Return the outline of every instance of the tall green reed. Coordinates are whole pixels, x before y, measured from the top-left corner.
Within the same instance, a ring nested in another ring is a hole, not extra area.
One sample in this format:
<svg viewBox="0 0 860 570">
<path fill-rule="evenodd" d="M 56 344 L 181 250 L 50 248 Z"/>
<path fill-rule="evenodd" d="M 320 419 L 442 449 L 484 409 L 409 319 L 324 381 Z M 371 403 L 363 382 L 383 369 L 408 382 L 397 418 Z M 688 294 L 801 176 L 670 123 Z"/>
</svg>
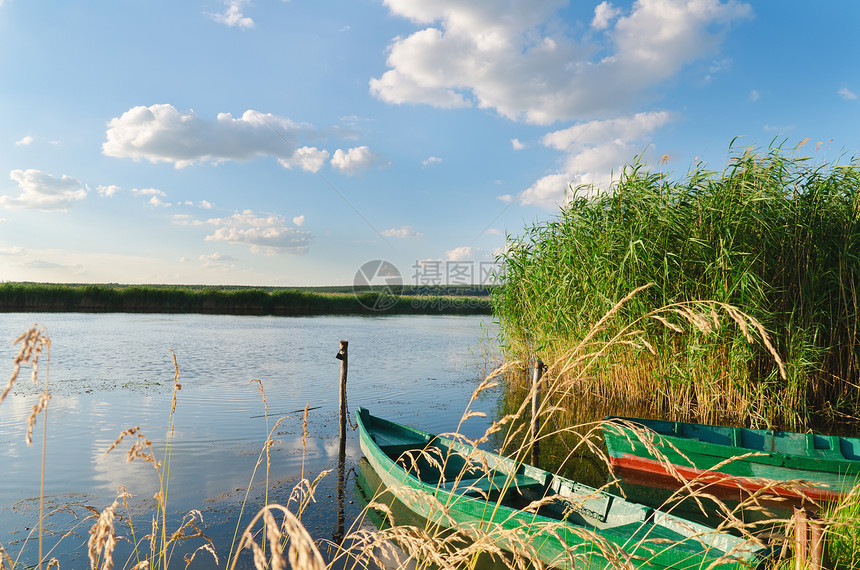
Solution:
<svg viewBox="0 0 860 570">
<path fill-rule="evenodd" d="M 732 147 L 729 165 L 720 173 L 699 165 L 678 181 L 666 173 L 649 171 L 638 161 L 625 168 L 619 182 L 607 192 L 580 187 L 555 219 L 527 228 L 522 236 L 512 237 L 500 260 L 504 266 L 505 286 L 494 293 L 493 303 L 510 356 L 523 359 L 534 353 L 547 360 L 566 351 L 628 292 L 648 283 L 655 284 L 625 306 L 622 316 L 630 323 L 653 308 L 702 298 L 732 304 L 760 321 L 774 337 L 777 350 L 786 360 L 786 378 L 781 378 L 763 346 L 747 343 L 738 329 L 713 336 L 682 335 L 654 323 L 651 331 L 660 337 L 656 356 L 636 349 L 605 362 L 593 372 L 609 385 L 639 386 L 636 401 L 692 418 L 746 420 L 762 425 L 803 426 L 816 414 L 832 418 L 860 415 L 860 315 L 857 295 L 860 273 L 860 162 L 822 164 L 794 149 L 772 147 L 763 152 Z M 721 402 L 720 410 L 704 404 L 715 401 Z"/>
</svg>

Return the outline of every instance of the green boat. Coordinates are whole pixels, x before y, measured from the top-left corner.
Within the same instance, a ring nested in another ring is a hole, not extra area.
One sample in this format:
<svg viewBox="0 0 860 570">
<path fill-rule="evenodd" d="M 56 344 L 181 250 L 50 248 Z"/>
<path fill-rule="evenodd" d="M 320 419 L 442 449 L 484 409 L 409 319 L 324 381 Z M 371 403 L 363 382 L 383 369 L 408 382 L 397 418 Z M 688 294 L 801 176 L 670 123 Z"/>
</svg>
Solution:
<svg viewBox="0 0 860 570">
<path fill-rule="evenodd" d="M 454 529 L 475 540 L 492 540 L 494 544 L 508 551 L 525 551 L 528 558 L 560 569 L 597 570 L 612 564 L 638 568 L 705 569 L 755 568 L 769 552 L 760 544 L 609 494 L 491 452 L 373 416 L 364 408 L 358 408 L 357 419 L 362 451 L 389 491 L 414 512 L 434 525 Z"/>
<path fill-rule="evenodd" d="M 741 499 L 754 494 L 762 498 L 788 499 L 796 503 L 834 501 L 849 492 L 860 476 L 860 438 L 718 426 L 638 418 L 608 417 L 603 425 L 605 442 L 615 474 L 631 484 L 678 488 L 682 481 L 691 481 L 722 498 Z"/>
</svg>

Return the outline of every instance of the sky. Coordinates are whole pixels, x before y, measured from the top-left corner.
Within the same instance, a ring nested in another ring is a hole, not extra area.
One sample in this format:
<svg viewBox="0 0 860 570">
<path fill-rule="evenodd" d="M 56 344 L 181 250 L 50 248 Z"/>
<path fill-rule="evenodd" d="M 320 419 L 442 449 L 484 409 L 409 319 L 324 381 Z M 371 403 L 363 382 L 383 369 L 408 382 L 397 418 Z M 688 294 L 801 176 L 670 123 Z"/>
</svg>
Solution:
<svg viewBox="0 0 860 570">
<path fill-rule="evenodd" d="M 556 217 L 571 188 L 584 183 L 605 189 L 636 156 L 651 168 L 682 179 L 697 163 L 720 172 L 731 154 L 730 145 L 763 149 L 778 143 L 821 162 L 848 161 L 860 151 L 860 33 L 860 3 L 853 0 L 757 2 L 706 0 L 642 0 L 633 2 L 538 0 L 316 0 L 60 1 L 0 0 L 0 282 L 246 285 L 257 286 L 346 285 L 399 273 L 404 284 L 486 282 L 496 253 L 532 225 Z"/>
</svg>

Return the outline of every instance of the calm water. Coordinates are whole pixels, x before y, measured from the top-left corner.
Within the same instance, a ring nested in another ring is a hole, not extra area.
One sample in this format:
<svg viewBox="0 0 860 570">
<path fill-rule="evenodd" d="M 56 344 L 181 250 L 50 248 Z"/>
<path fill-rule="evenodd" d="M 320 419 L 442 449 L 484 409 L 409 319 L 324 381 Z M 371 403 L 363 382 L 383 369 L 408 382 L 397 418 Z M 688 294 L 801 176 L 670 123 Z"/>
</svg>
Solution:
<svg viewBox="0 0 860 570">
<path fill-rule="evenodd" d="M 174 350 L 180 373 L 167 507 L 178 517 L 190 509 L 199 509 L 222 557 L 222 568 L 241 504 L 268 432 L 278 417 L 288 416 L 278 427 L 271 455 L 269 502 L 284 502 L 302 472 L 311 479 L 323 470 L 336 468 L 338 452 L 339 339 L 349 340 L 348 402 L 350 410 L 365 405 L 375 414 L 436 432 L 453 431 L 476 385 L 492 367 L 492 324 L 484 317 L 325 317 L 291 318 L 190 315 L 67 314 L 0 314 L 0 371 L 5 385 L 17 347 L 8 344 L 35 322 L 46 325 L 51 345 L 46 489 L 49 507 L 90 505 L 101 509 L 113 502 L 120 485 L 135 496 L 131 504 L 139 535 L 148 533 L 158 482 L 152 465 L 141 461 L 125 462 L 130 441 L 108 454 L 104 453 L 122 431 L 137 425 L 153 444 L 157 458 L 163 458 L 172 396 Z M 15 556 L 37 519 L 43 418 L 39 417 L 32 448 L 24 443 L 26 419 L 42 386 L 31 385 L 27 368 L 0 410 L 0 542 Z M 334 472 L 323 480 L 304 521 L 315 538 L 330 538 L 337 533 L 335 512 L 336 480 Z M 347 527 L 361 507 L 353 494 L 354 472 L 361 454 L 355 433 L 350 430 L 346 447 L 347 495 L 345 504 Z M 65 568 L 85 566 L 85 539 L 66 538 L 55 553 Z M 264 499 L 265 463 L 254 476 L 247 510 L 254 514 Z M 61 533 L 70 529 L 72 516 L 65 510 L 50 519 L 51 530 Z M 481 396 L 472 408 L 493 414 L 497 392 Z M 472 436 L 483 433 L 489 419 L 472 418 L 461 431 Z M 307 441 L 302 443 L 302 408 L 310 406 Z M 253 379 L 263 382 L 270 417 L 267 424 L 260 389 Z M 24 559 L 35 560 L 35 540 L 24 551 Z M 44 383 L 47 361 L 40 361 L 40 380 Z M 78 532 L 85 538 L 92 521 L 86 521 Z"/>
</svg>

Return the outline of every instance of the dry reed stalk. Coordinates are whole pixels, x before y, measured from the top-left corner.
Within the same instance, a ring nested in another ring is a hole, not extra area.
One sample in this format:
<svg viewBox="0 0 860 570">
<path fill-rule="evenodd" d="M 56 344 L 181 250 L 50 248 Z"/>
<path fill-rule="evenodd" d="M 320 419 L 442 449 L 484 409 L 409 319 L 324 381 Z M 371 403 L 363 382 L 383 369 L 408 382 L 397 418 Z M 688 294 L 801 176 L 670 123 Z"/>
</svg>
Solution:
<svg viewBox="0 0 860 570">
<path fill-rule="evenodd" d="M 33 407 L 26 421 L 27 426 L 25 439 L 28 446 L 32 446 L 32 433 L 35 426 L 37 416 L 44 411 L 47 407 L 48 402 L 51 397 L 47 391 L 41 393 L 38 402 Z"/>
<path fill-rule="evenodd" d="M 10 570 L 14 567 L 14 563 L 11 558 L 8 554 L 4 546 L 0 543 L 0 570 Z M 6 566 L 8 562 L 8 567 Z"/>
<path fill-rule="evenodd" d="M 160 469 L 161 465 L 155 458 L 151 441 L 146 438 L 141 431 L 139 426 L 123 430 L 113 444 L 102 455 L 106 455 L 114 449 L 127 437 L 134 437 L 135 440 L 127 453 L 126 462 L 131 462 L 133 459 L 138 458 L 153 464 L 156 470 Z"/>
<path fill-rule="evenodd" d="M 13 362 L 13 371 L 0 397 L 0 403 L 5 400 L 16 380 L 22 365 L 32 365 L 31 381 L 36 384 L 38 371 L 38 361 L 43 349 L 46 349 L 47 359 L 50 364 L 50 339 L 45 335 L 46 327 L 35 324 L 21 335 L 11 344 L 21 344 L 19 351 Z M 38 414 L 42 412 L 44 423 L 41 456 L 41 479 L 40 484 L 38 536 L 39 548 L 39 568 L 44 560 L 43 553 L 44 492 L 47 436 L 47 405 L 50 398 L 49 387 L 49 372 L 46 372 L 44 389 L 26 422 L 27 426 L 25 439 L 28 446 L 32 446 L 32 434 Z"/>
<path fill-rule="evenodd" d="M 231 559 L 236 547 L 236 542 L 239 537 L 240 522 L 251 491 L 256 473 L 263 461 L 264 454 L 265 452 L 266 470 L 265 497 L 265 503 L 268 504 L 268 485 L 271 461 L 270 454 L 270 450 L 276 441 L 272 438 L 282 421 L 289 418 L 289 416 L 283 416 L 277 419 L 271 429 L 268 429 L 268 406 L 263 386 L 261 381 L 254 379 L 248 383 L 256 383 L 263 399 L 267 430 L 266 439 L 261 450 L 247 486 L 235 527 L 228 559 Z M 309 405 L 307 403 L 305 411 L 305 428 L 306 430 L 307 409 Z M 303 451 L 305 444 L 303 439 Z M 303 438 L 306 438 L 306 431 Z"/>
<path fill-rule="evenodd" d="M 112 504 L 104 509 L 99 515 L 97 520 L 89 532 L 90 536 L 88 543 L 88 553 L 92 570 L 96 570 L 98 566 L 99 561 L 101 561 L 101 570 L 111 570 L 113 567 L 113 551 L 117 541 L 116 536 L 114 511 L 118 504 L 116 499 Z"/>
<path fill-rule="evenodd" d="M 19 372 L 22 365 L 29 365 L 33 367 L 31 378 L 33 384 L 37 382 L 38 363 L 39 357 L 43 349 L 50 346 L 50 339 L 45 335 L 46 327 L 35 324 L 32 327 L 23 333 L 16 339 L 12 343 L 13 346 L 20 343 L 21 347 L 17 355 L 13 361 L 13 371 L 8 382 L 0 396 L 0 403 L 6 398 L 17 378 Z"/>
<path fill-rule="evenodd" d="M 312 538 L 297 516 L 284 506 L 274 504 L 263 507 L 247 526 L 229 566 L 231 570 L 235 569 L 238 562 L 238 555 L 245 547 L 253 551 L 255 568 L 259 570 L 271 569 L 278 570 L 285 568 L 283 555 L 286 548 L 286 560 L 291 568 L 305 570 L 325 570 L 326 565 Z M 254 539 L 255 533 L 252 529 L 263 519 L 264 531 L 271 544 L 271 558 L 266 558 L 261 547 Z M 279 525 L 276 521 L 272 511 L 280 513 L 283 518 Z M 286 545 L 281 541 L 286 539 Z"/>
</svg>

